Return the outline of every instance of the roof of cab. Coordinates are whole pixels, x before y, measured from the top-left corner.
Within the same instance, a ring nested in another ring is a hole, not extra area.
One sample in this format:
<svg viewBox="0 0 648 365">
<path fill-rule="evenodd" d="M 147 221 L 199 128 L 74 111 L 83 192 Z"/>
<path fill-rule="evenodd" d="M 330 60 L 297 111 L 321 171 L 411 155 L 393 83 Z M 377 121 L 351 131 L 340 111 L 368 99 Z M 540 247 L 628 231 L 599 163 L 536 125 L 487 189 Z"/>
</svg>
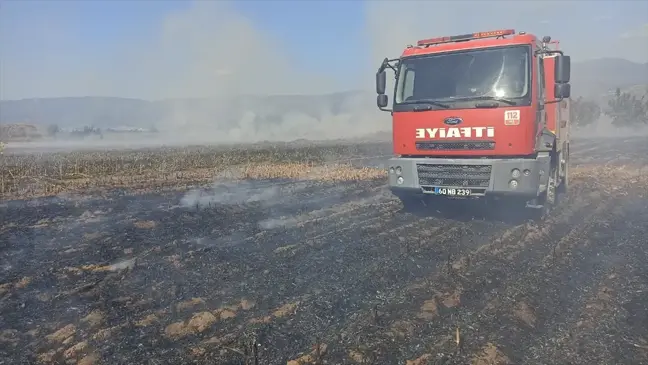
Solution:
<svg viewBox="0 0 648 365">
<path fill-rule="evenodd" d="M 415 46 L 406 48 L 400 57 L 406 57 L 431 54 L 460 50 L 468 50 L 475 49 L 498 46 L 518 45 L 529 44 L 535 44 L 537 40 L 536 35 L 526 34 L 517 34 L 508 38 L 486 38 L 462 41 L 451 42 L 425 46 Z"/>
</svg>

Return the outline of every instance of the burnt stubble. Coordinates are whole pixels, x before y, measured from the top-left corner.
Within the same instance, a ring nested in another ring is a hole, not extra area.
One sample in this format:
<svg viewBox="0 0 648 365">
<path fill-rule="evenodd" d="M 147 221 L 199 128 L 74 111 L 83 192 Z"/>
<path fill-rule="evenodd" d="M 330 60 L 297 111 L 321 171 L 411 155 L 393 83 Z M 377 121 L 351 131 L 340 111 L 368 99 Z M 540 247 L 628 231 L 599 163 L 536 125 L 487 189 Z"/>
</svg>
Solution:
<svg viewBox="0 0 648 365">
<path fill-rule="evenodd" d="M 281 151 L 249 153 L 244 157 L 200 148 L 188 152 L 196 166 L 176 161 L 173 169 L 166 152 L 139 151 L 136 159 L 127 154 L 101 155 L 101 168 L 93 167 L 80 155 L 76 170 L 66 162 L 48 167 L 62 182 L 11 181 L 0 212 L 0 362 L 8 363 L 294 364 L 648 364 L 648 166 L 648 144 L 640 138 L 573 141 L 571 190 L 551 216 L 541 220 L 463 219 L 441 214 L 421 215 L 402 211 L 401 203 L 386 190 L 380 155 L 389 154 L 389 145 L 288 148 L 283 161 Z M 167 178 L 136 178 L 130 168 L 145 176 L 165 160 Z M 122 176 L 119 189 L 109 187 L 110 176 Z M 114 160 L 131 162 L 121 166 Z"/>
</svg>

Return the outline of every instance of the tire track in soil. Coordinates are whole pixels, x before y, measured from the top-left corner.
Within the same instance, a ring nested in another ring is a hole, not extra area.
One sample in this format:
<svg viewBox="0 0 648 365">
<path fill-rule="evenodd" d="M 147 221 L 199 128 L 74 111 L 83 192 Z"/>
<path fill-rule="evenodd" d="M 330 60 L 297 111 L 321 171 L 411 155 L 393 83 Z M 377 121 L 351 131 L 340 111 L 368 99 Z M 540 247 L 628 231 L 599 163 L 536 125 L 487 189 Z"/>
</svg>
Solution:
<svg viewBox="0 0 648 365">
<path fill-rule="evenodd" d="M 580 222 L 581 226 L 573 229 L 566 237 L 568 239 L 563 239 L 559 241 L 557 245 L 552 244 L 545 248 L 553 248 L 550 255 L 546 255 L 552 258 L 556 251 L 555 247 L 561 247 L 566 250 L 567 243 L 571 242 L 573 245 L 574 241 L 573 238 L 577 237 L 577 233 L 588 233 L 588 229 L 589 230 L 596 227 L 596 224 L 592 224 L 597 217 L 598 219 L 600 215 L 605 213 L 605 207 L 606 199 L 601 200 L 601 196 L 600 193 L 594 192 L 592 196 L 597 198 L 600 200 L 594 202 L 587 205 L 586 209 L 582 209 L 585 211 L 590 208 L 594 208 L 597 204 L 603 204 L 603 208 L 600 208 L 592 213 L 589 213 L 589 216 Z M 547 232 L 544 232 L 545 239 L 551 236 L 558 238 L 562 236 L 565 232 L 564 228 L 565 229 L 569 230 L 569 225 L 577 222 L 571 221 L 564 222 L 562 229 L 563 233 L 557 232 L 553 232 L 553 234 L 547 234 Z M 442 289 L 437 293 L 441 293 L 445 294 L 445 298 L 442 299 L 450 304 L 451 308 L 456 304 L 451 304 L 455 299 L 452 297 L 458 296 L 456 291 L 448 293 L 448 290 L 444 293 Z M 542 258 L 542 255 L 537 255 L 537 254 L 529 258 L 527 254 L 523 262 L 524 267 L 530 265 L 537 260 Z M 520 232 L 524 232 L 525 229 L 515 228 L 511 231 L 507 232 L 508 236 L 514 235 L 518 232 L 518 238 Z M 508 255 L 507 259 L 510 260 L 519 255 L 519 251 L 514 251 L 513 253 Z M 526 234 L 527 238 L 529 236 L 538 235 L 537 229 L 535 232 L 531 231 Z M 408 325 L 402 322 L 396 321 L 395 323 L 399 324 L 402 327 L 408 327 Z M 538 270 L 538 277 L 535 277 L 536 281 L 543 275 L 539 273 L 542 270 Z M 436 304 L 434 306 L 435 313 L 438 309 Z M 443 334 L 441 336 L 436 338 L 443 338 Z M 410 325 L 408 330 L 412 330 Z M 518 279 L 514 276 L 512 279 Z M 458 259 L 459 263 L 462 261 Z M 386 361 L 386 359 L 380 359 Z M 609 197 L 607 200 L 610 201 Z M 557 252 L 560 253 L 560 250 Z M 546 263 L 546 257 L 545 260 Z"/>
<path fill-rule="evenodd" d="M 557 264 L 565 267 L 580 263 L 572 272 L 582 282 L 581 276 L 594 275 L 600 279 L 587 290 L 574 285 L 570 286 L 583 292 L 582 300 L 569 307 L 562 307 L 562 313 L 547 325 L 546 335 L 536 337 L 533 343 L 521 352 L 526 353 L 524 363 L 533 364 L 532 358 L 560 356 L 568 364 L 595 364 L 610 363 L 639 364 L 648 363 L 648 271 L 645 264 L 648 259 L 645 243 L 648 232 L 645 223 L 648 219 L 648 199 L 635 196 L 631 199 L 626 197 L 619 200 L 608 217 L 595 223 L 589 239 L 577 247 L 572 254 Z"/>
<path fill-rule="evenodd" d="M 492 323 L 500 323 L 507 331 L 498 331 L 497 327 L 490 329 L 494 333 L 482 336 L 491 340 L 483 347 L 493 349 L 494 344 L 504 344 L 508 352 L 508 359 L 515 363 L 547 363 L 549 356 L 542 353 L 550 344 L 540 345 L 540 349 L 532 355 L 527 350 L 529 343 L 537 344 L 536 338 L 544 332 L 555 332 L 555 328 L 565 321 L 564 315 L 569 312 L 569 308 L 575 306 L 586 293 L 582 290 L 595 284 L 590 276 L 592 261 L 601 261 L 600 257 L 594 256 L 606 253 L 612 256 L 615 245 L 609 245 L 607 251 L 600 250 L 586 252 L 588 241 L 578 240 L 577 233 L 585 233 L 589 235 L 595 235 L 601 231 L 605 232 L 608 226 L 600 221 L 611 208 L 607 207 L 591 214 L 580 226 L 575 228 L 559 242 L 567 254 L 570 243 L 580 254 L 579 259 L 562 265 L 560 270 L 554 267 L 553 253 L 546 256 L 542 265 L 532 264 L 539 258 L 536 254 L 531 258 L 525 253 L 525 259 L 514 265 L 526 269 L 515 275 L 511 275 L 511 284 L 505 286 L 504 293 L 497 296 L 506 300 L 496 299 L 486 308 L 493 312 L 489 315 L 488 310 L 479 313 L 480 318 L 485 317 Z M 469 356 L 449 363 L 464 363 L 469 360 Z M 511 311 L 519 318 L 512 321 L 505 318 L 511 318 Z M 613 242 L 611 235 L 605 239 L 601 242 Z M 475 323 L 467 320 L 459 320 L 460 323 Z M 482 321 L 478 328 L 488 324 Z M 564 282 L 570 290 L 565 291 Z M 589 363 L 576 361 L 571 363 Z M 519 326 L 526 320 L 526 325 Z M 561 358 L 557 353 L 555 359 Z M 543 360 L 535 362 L 534 358 Z M 464 301 L 462 296 L 462 306 Z"/>
<path fill-rule="evenodd" d="M 481 334 L 486 338 L 481 341 L 484 346 L 494 345 L 508 357 L 512 363 L 546 363 L 547 359 L 542 353 L 530 358 L 527 348 L 536 342 L 536 338 L 550 328 L 552 323 L 564 323 L 564 315 L 568 309 L 578 304 L 594 284 L 598 273 L 590 270 L 590 262 L 580 260 L 569 265 L 555 266 L 554 241 L 563 235 L 551 235 L 550 241 L 536 242 L 536 251 L 525 251 L 518 254 L 517 259 L 512 265 L 513 269 L 502 280 L 506 283 L 498 295 L 488 302 L 479 315 L 479 320 L 466 319 L 459 322 L 488 328 L 489 324 L 497 323 L 508 330 L 500 331 L 493 328 L 491 333 Z M 581 247 L 583 243 L 582 237 L 590 234 L 597 225 L 596 221 L 607 215 L 609 209 L 599 206 L 582 221 L 558 241 L 566 254 L 573 254 L 573 250 Z M 473 347 L 472 353 L 469 357 L 474 358 L 479 351 Z M 588 274 L 576 275 L 576 274 L 588 270 Z"/>
<path fill-rule="evenodd" d="M 452 271 L 442 271 L 422 285 L 418 285 L 411 287 L 417 293 L 411 293 L 407 296 L 401 294 L 401 302 L 418 302 L 429 311 L 418 312 L 406 303 L 399 308 L 385 309 L 386 317 L 383 321 L 389 323 L 391 318 L 391 332 L 371 330 L 372 326 L 360 325 L 351 332 L 370 334 L 361 341 L 365 350 L 352 349 L 353 353 L 380 354 L 372 360 L 381 363 L 403 363 L 407 358 L 417 357 L 411 349 L 437 347 L 436 352 L 450 344 L 448 335 L 453 327 L 453 316 L 460 316 L 462 312 L 477 313 L 485 307 L 481 296 L 501 286 L 509 277 L 506 272 L 510 270 L 511 263 L 500 257 L 505 250 L 493 250 L 494 246 L 513 248 L 509 253 L 521 250 L 520 239 L 529 238 L 536 241 L 547 238 L 536 230 L 526 225 L 521 225 L 506 232 L 507 238 L 494 240 L 492 245 L 481 246 L 471 253 L 480 252 L 488 256 L 488 259 L 473 258 L 471 261 L 460 258 L 452 265 Z M 567 231 L 572 224 L 577 223 L 579 214 L 596 205 L 596 201 L 581 205 L 579 210 L 567 215 L 560 228 L 555 230 L 552 235 Z M 542 251 L 534 250 L 534 257 L 527 257 L 526 264 L 542 258 Z M 462 271 L 461 263 L 470 262 L 471 269 L 462 273 L 456 271 Z M 429 344 L 429 338 L 444 339 L 436 344 Z M 389 318 L 389 313 L 399 312 L 400 316 Z M 412 321 L 407 318 L 415 318 L 423 314 L 422 319 Z M 402 342 L 396 346 L 392 343 L 399 338 Z M 420 323 L 430 320 L 435 323 Z M 470 303 L 467 310 L 465 302 Z M 436 330 L 429 328 L 433 325 Z M 478 308 L 473 307 L 476 303 Z"/>
</svg>

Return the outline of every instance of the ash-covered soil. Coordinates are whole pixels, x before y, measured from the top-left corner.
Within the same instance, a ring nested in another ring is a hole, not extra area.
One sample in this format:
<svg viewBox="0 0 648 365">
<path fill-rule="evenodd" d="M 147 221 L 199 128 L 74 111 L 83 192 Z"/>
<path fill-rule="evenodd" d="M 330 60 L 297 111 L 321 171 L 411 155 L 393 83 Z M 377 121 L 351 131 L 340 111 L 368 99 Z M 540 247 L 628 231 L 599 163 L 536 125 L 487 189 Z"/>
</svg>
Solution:
<svg viewBox="0 0 648 365">
<path fill-rule="evenodd" d="M 233 184 L 222 182 L 198 190 L 142 195 L 117 190 L 101 196 L 72 195 L 3 203 L 0 212 L 0 363 L 143 364 L 538 364 L 647 364 L 648 356 L 648 143 L 642 139 L 577 141 L 572 146 L 572 187 L 552 216 L 538 222 L 510 219 L 510 212 L 484 216 L 478 206 L 458 204 L 453 215 L 446 209 L 425 215 L 402 212 L 400 202 L 388 193 L 383 179 L 349 182 L 266 180 Z"/>
</svg>

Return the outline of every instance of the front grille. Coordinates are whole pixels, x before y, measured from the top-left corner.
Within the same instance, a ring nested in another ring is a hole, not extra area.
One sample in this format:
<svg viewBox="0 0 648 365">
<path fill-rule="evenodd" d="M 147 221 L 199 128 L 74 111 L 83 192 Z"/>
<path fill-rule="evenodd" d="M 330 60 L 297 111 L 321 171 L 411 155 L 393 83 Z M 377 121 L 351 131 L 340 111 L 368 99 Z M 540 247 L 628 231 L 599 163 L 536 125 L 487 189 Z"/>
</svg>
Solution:
<svg viewBox="0 0 648 365">
<path fill-rule="evenodd" d="M 453 165 L 431 164 L 417 164 L 417 172 L 420 186 L 430 186 L 441 187 L 445 186 L 464 187 L 476 187 L 487 188 L 489 184 L 492 166 L 490 165 Z"/>
<path fill-rule="evenodd" d="M 495 142 L 489 141 L 440 141 L 436 142 L 417 142 L 415 145 L 417 150 L 491 150 L 495 149 Z"/>
</svg>

